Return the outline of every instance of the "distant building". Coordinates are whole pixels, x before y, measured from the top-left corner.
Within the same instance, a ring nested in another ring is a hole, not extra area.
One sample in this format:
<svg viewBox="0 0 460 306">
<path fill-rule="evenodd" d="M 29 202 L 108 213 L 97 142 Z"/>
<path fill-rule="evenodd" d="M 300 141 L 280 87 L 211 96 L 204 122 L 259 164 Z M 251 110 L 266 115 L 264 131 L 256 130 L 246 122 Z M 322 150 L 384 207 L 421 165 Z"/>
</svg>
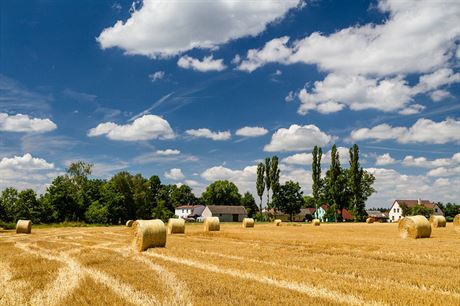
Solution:
<svg viewBox="0 0 460 306">
<path fill-rule="evenodd" d="M 325 218 L 326 213 L 329 209 L 329 205 L 325 204 L 323 204 L 314 212 L 313 217 L 320 220 L 322 222 L 331 222 L 335 220 L 329 218 Z M 341 213 L 340 210 L 337 210 L 337 214 L 338 216 L 341 214 L 343 219 L 343 221 L 353 221 L 354 219 L 352 215 L 348 210 L 344 208 Z"/>
<path fill-rule="evenodd" d="M 315 219 L 319 219 L 322 222 L 326 221 L 324 217 L 328 208 L 329 208 L 328 205 L 324 204 L 323 204 L 314 212 L 313 216 Z"/>
<path fill-rule="evenodd" d="M 368 216 L 369 217 L 374 219 L 375 221 L 380 222 L 385 222 L 389 220 L 389 218 L 388 213 L 386 213 L 374 210 L 367 210 L 366 212 Z"/>
<path fill-rule="evenodd" d="M 307 220 L 311 220 L 316 209 L 314 208 L 302 208 L 298 214 L 294 215 L 293 216 L 292 221 L 295 222 L 303 222 Z M 273 209 L 269 209 L 271 210 L 266 211 L 270 216 L 274 218 L 279 219 L 285 222 L 289 222 L 290 220 L 290 215 L 279 211 L 275 214 Z"/>
<path fill-rule="evenodd" d="M 403 217 L 404 217 L 403 212 L 401 205 L 405 205 L 410 208 L 414 207 L 417 205 L 422 205 L 427 208 L 432 209 L 434 215 L 444 215 L 444 214 L 437 204 L 434 203 L 428 200 L 423 200 L 419 199 L 417 200 L 395 200 L 392 205 L 389 212 L 389 218 L 391 222 L 396 222 Z"/>
<path fill-rule="evenodd" d="M 217 205 L 208 205 L 203 211 L 201 216 L 202 218 L 211 217 L 218 217 L 221 222 L 242 222 L 243 218 L 247 217 L 247 213 L 246 209 L 242 206 Z"/>
<path fill-rule="evenodd" d="M 175 214 L 177 217 L 185 219 L 186 218 L 190 215 L 192 214 L 194 207 L 197 207 L 194 205 L 183 205 L 175 208 Z"/>
</svg>

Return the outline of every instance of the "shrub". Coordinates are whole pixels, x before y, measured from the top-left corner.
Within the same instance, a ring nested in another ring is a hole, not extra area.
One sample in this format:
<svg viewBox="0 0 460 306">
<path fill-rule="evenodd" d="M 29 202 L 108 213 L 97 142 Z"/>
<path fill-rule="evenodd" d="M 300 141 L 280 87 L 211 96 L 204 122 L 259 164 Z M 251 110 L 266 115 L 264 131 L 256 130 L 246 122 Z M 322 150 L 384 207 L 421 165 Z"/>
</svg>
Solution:
<svg viewBox="0 0 460 306">
<path fill-rule="evenodd" d="M 106 224 L 108 221 L 108 211 L 107 207 L 99 203 L 99 201 L 95 201 L 89 206 L 87 212 L 86 210 L 85 216 L 86 220 L 90 223 Z"/>
</svg>

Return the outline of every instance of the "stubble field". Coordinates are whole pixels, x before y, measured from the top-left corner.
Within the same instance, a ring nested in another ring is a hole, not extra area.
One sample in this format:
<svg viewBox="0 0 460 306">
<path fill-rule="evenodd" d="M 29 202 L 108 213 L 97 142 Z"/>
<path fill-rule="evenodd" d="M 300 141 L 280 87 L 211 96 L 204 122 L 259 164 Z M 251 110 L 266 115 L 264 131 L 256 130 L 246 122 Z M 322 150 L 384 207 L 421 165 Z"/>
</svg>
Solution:
<svg viewBox="0 0 460 306">
<path fill-rule="evenodd" d="M 311 304 L 448 305 L 460 305 L 460 235 L 453 230 L 452 223 L 445 228 L 434 229 L 430 239 L 399 239 L 396 224 L 323 224 L 317 228 L 307 224 L 276 227 L 272 224 L 256 224 L 256 228 L 242 228 L 240 224 L 221 224 L 221 232 L 204 233 L 202 224 L 186 224 L 186 234 L 168 235 L 166 248 L 155 248 L 139 254 L 131 250 L 131 228 L 121 227 L 34 229 L 31 235 L 22 235 L 9 231 L 0 232 L 0 305 L 228 305 L 307 305 Z"/>
</svg>

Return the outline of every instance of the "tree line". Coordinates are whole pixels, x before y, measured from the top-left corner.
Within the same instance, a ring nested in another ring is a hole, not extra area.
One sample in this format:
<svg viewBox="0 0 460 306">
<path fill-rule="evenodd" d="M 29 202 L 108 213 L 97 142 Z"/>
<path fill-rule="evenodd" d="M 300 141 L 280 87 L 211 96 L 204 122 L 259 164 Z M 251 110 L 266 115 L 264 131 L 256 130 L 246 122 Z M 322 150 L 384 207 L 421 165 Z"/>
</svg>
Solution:
<svg viewBox="0 0 460 306">
<path fill-rule="evenodd" d="M 309 197 L 303 197 L 303 193 L 298 182 L 288 181 L 281 185 L 279 181 L 280 175 L 280 171 L 278 168 L 278 157 L 266 158 L 264 163 L 259 163 L 257 169 L 256 189 L 260 200 L 259 209 L 261 213 L 262 209 L 262 198 L 265 191 L 267 196 L 267 207 L 273 211 L 276 216 L 277 210 L 290 215 L 291 220 L 294 215 L 299 213 L 302 207 L 314 207 L 317 209 L 323 204 L 328 204 L 329 208 L 326 213 L 327 217 L 339 221 L 343 220 L 342 213 L 344 208 L 348 209 L 354 217 L 355 221 L 361 221 L 366 218 L 365 205 L 365 201 L 376 191 L 372 186 L 376 178 L 360 166 L 359 159 L 359 147 L 355 144 L 349 150 L 349 168 L 343 168 L 340 163 L 339 154 L 335 143 L 331 150 L 330 165 L 323 178 L 321 174 L 322 172 L 321 164 L 322 156 L 322 148 L 315 146 L 312 152 L 312 197 L 311 202 Z M 270 189 L 272 196 L 272 200 L 270 203 Z"/>
<path fill-rule="evenodd" d="M 228 181 L 217 181 L 209 185 L 200 197 L 196 197 L 188 185 L 163 184 L 158 176 L 153 175 L 149 178 L 145 178 L 140 174 L 133 175 L 125 171 L 117 173 L 108 180 L 94 179 L 90 178 L 93 165 L 79 161 L 71 164 L 64 175 L 57 176 L 47 188 L 45 193 L 39 196 L 31 189 L 19 191 L 12 187 L 8 187 L 1 192 L 0 199 L 0 222 L 13 223 L 20 219 L 29 219 L 36 223 L 49 223 L 69 221 L 105 224 L 122 224 L 131 219 L 148 219 L 157 218 L 165 220 L 174 215 L 174 210 L 177 206 L 189 204 L 194 205 L 200 204 L 207 205 L 244 205 L 250 215 L 254 214 L 258 209 L 253 196 L 248 192 L 243 195 L 240 194 L 236 185 Z"/>
</svg>

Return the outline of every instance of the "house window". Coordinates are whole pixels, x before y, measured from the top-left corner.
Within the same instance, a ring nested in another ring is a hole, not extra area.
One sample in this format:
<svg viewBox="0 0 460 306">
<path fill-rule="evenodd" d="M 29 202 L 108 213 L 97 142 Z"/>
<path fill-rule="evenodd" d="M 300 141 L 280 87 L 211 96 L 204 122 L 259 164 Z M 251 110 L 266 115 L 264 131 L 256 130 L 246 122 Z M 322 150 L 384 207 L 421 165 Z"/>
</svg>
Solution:
<svg viewBox="0 0 460 306">
<path fill-rule="evenodd" d="M 392 216 L 392 220 L 394 220 L 394 216 Z"/>
<path fill-rule="evenodd" d="M 396 213 L 396 208 L 394 208 L 394 212 Z"/>
<path fill-rule="evenodd" d="M 397 210 L 398 214 L 400 211 L 399 207 Z"/>
<path fill-rule="evenodd" d="M 436 214 L 438 211 L 438 209 L 436 207 L 435 210 Z"/>
</svg>

